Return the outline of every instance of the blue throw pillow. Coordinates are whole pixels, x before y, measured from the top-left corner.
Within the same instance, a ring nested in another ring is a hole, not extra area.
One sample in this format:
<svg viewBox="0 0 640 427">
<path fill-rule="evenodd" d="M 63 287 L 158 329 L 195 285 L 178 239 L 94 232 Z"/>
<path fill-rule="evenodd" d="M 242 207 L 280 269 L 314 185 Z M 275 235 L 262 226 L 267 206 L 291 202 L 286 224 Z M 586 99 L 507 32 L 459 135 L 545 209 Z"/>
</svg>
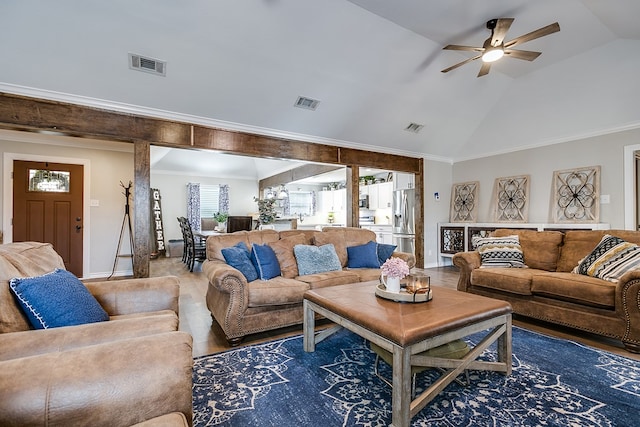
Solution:
<svg viewBox="0 0 640 427">
<path fill-rule="evenodd" d="M 378 244 L 377 251 L 378 258 L 380 265 L 384 264 L 384 262 L 388 260 L 391 256 L 397 247 L 397 245 L 385 244 Z"/>
<path fill-rule="evenodd" d="M 327 244 L 322 246 L 302 245 L 294 245 L 294 252 L 300 276 L 305 275 L 321 273 L 331 271 L 338 271 L 343 269 L 333 244 Z"/>
<path fill-rule="evenodd" d="M 243 242 L 238 242 L 235 246 L 221 249 L 221 252 L 227 264 L 239 270 L 245 277 L 248 282 L 250 282 L 258 279 L 258 274 L 251 258 L 249 250 Z"/>
<path fill-rule="evenodd" d="M 280 265 L 272 248 L 266 244 L 262 245 L 252 244 L 251 259 L 258 273 L 259 278 L 263 280 L 267 280 L 281 275 Z"/>
<path fill-rule="evenodd" d="M 347 265 L 348 268 L 379 268 L 380 265 L 377 248 L 378 244 L 374 241 L 371 241 L 366 244 L 362 245 L 347 247 L 347 256 L 348 254 Z"/>
<path fill-rule="evenodd" d="M 62 269 L 57 269 L 52 272 L 41 276 L 25 278 L 11 278 L 9 285 L 23 311 L 27 316 L 32 326 L 37 329 L 44 329 L 105 321 L 109 320 L 109 316 L 94 297 L 80 280 L 70 272 Z"/>
</svg>

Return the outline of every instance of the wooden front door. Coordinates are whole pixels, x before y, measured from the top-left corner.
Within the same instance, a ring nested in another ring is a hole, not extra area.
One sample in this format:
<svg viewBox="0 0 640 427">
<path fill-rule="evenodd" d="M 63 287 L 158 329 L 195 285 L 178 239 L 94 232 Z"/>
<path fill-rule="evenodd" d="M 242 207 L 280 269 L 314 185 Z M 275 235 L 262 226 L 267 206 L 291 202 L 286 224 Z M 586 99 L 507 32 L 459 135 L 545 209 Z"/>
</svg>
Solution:
<svg viewBox="0 0 640 427">
<path fill-rule="evenodd" d="M 51 243 L 57 252 L 63 258 L 66 269 L 81 278 L 83 274 L 83 165 L 22 161 L 15 160 L 14 164 L 13 181 L 13 242 L 34 241 Z"/>
</svg>

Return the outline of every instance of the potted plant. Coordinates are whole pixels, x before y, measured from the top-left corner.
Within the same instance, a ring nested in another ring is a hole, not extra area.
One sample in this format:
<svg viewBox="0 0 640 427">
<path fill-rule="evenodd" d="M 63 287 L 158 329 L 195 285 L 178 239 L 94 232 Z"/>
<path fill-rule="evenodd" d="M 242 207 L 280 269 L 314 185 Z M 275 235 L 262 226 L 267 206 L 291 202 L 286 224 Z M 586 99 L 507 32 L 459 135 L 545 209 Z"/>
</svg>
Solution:
<svg viewBox="0 0 640 427">
<path fill-rule="evenodd" d="M 254 201 L 256 201 L 258 205 L 259 216 L 259 220 L 260 224 L 269 224 L 275 221 L 276 213 L 275 204 L 277 200 L 275 198 L 265 199 L 259 199 L 254 196 Z"/>
<path fill-rule="evenodd" d="M 214 214 L 214 218 L 218 224 L 217 229 L 219 231 L 226 231 L 226 223 L 229 215 L 227 213 L 223 213 L 217 212 L 219 213 Z"/>
</svg>

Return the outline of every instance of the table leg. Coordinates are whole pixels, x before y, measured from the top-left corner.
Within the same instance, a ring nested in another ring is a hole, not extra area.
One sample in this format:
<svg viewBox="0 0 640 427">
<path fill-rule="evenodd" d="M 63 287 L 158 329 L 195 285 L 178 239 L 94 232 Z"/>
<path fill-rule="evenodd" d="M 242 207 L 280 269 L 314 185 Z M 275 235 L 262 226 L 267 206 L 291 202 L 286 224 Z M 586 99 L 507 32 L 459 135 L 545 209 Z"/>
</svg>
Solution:
<svg viewBox="0 0 640 427">
<path fill-rule="evenodd" d="M 507 376 L 511 374 L 512 370 L 512 318 L 511 314 L 506 316 L 505 323 L 506 330 L 498 339 L 497 343 L 498 361 L 505 363 L 506 367 L 506 371 L 503 373 Z"/>
<path fill-rule="evenodd" d="M 303 346 L 305 352 L 315 352 L 315 313 L 311 308 L 307 300 L 303 300 Z"/>
<path fill-rule="evenodd" d="M 408 427 L 410 424 L 411 386 L 411 347 L 405 348 L 394 345 L 393 350 L 392 412 L 392 426 L 397 427 Z"/>
</svg>

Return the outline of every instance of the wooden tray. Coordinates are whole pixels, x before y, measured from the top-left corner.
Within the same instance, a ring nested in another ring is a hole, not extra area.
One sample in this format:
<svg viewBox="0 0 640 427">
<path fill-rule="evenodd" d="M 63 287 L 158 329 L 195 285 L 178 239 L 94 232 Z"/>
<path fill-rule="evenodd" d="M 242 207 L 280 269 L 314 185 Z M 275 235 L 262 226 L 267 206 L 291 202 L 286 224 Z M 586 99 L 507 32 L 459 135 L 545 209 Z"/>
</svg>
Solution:
<svg viewBox="0 0 640 427">
<path fill-rule="evenodd" d="M 416 303 L 429 302 L 432 298 L 432 289 L 428 293 L 414 294 L 409 293 L 402 287 L 399 293 L 387 291 L 383 284 L 378 284 L 375 289 L 375 294 L 379 297 L 397 302 Z"/>
</svg>

